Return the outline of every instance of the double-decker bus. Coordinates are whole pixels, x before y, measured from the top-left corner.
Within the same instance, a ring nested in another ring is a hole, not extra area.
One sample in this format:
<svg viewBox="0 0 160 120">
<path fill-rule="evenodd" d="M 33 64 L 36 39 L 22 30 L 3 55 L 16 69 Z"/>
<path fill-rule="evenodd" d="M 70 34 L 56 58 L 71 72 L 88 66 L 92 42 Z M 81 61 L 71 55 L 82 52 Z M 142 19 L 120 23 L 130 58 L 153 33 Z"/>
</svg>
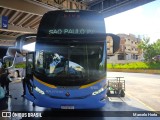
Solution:
<svg viewBox="0 0 160 120">
<path fill-rule="evenodd" d="M 27 89 L 26 98 L 34 103 L 34 105 L 51 108 L 66 109 L 90 109 L 99 108 L 103 107 L 106 103 L 106 94 L 107 90 L 106 79 L 106 58 L 107 54 L 106 41 L 107 35 L 105 29 L 104 19 L 99 13 L 91 11 L 75 10 L 60 10 L 58 11 L 51 11 L 47 13 L 43 16 L 38 29 L 36 41 L 35 52 L 31 52 L 27 54 L 26 61 L 26 76 L 32 76 L 29 81 Z M 114 46 L 114 50 L 118 50 L 119 37 L 113 34 L 109 34 L 118 44 Z"/>
</svg>

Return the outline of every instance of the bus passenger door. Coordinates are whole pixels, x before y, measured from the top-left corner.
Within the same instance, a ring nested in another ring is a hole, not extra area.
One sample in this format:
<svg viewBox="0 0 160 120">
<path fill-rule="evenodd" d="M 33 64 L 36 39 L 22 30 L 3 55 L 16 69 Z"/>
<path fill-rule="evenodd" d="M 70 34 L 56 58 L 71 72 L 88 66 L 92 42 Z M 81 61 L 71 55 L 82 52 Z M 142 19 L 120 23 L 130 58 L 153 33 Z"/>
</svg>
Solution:
<svg viewBox="0 0 160 120">
<path fill-rule="evenodd" d="M 28 90 L 29 94 L 33 96 L 34 97 L 33 93 L 34 83 L 33 78 L 34 64 L 34 52 L 30 52 L 26 54 L 26 83 Z"/>
</svg>

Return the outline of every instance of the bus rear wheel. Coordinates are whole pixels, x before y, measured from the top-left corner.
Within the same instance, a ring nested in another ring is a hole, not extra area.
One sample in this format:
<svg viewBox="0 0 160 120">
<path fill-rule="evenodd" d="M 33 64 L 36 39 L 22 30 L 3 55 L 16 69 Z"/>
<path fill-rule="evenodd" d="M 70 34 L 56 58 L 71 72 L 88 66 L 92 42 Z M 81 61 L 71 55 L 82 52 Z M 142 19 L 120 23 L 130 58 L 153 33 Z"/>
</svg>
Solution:
<svg viewBox="0 0 160 120">
<path fill-rule="evenodd" d="M 110 90 L 107 90 L 107 97 L 110 97 L 111 93 L 110 94 Z"/>
<path fill-rule="evenodd" d="M 121 95 L 120 93 L 121 97 L 125 97 L 125 93 L 124 90 L 121 90 Z"/>
</svg>

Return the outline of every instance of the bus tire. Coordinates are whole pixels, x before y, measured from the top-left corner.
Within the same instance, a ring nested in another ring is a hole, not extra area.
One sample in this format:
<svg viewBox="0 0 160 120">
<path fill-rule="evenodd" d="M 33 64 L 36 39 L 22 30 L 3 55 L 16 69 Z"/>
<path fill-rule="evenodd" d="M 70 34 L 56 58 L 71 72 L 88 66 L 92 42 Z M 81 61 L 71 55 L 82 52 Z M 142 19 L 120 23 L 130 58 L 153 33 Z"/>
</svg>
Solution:
<svg viewBox="0 0 160 120">
<path fill-rule="evenodd" d="M 111 93 L 110 94 L 110 90 L 107 90 L 107 97 L 110 97 Z"/>
<path fill-rule="evenodd" d="M 121 97 L 125 97 L 125 93 L 124 90 L 121 90 Z"/>
<path fill-rule="evenodd" d="M 36 106 L 33 102 L 32 105 L 34 108 Z"/>
</svg>

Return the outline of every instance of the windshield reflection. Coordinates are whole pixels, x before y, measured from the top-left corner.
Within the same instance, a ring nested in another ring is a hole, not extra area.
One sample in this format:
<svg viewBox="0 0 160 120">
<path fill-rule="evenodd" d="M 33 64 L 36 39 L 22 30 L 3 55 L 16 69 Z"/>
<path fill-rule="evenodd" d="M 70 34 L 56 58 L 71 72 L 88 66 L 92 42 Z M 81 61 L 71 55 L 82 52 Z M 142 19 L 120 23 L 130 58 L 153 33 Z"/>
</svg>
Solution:
<svg viewBox="0 0 160 120">
<path fill-rule="evenodd" d="M 90 83 L 97 80 L 101 79 L 106 76 L 105 68 L 106 70 L 105 59 L 106 49 L 104 48 L 105 44 L 103 42 L 101 43 L 91 43 L 93 44 L 87 43 L 79 43 L 61 44 L 61 43 L 49 45 L 43 45 L 40 50 L 36 50 L 36 71 L 36 75 L 41 79 L 43 78 L 44 81 L 49 83 L 52 84 L 64 85 L 69 84 L 74 81 L 78 84 Z"/>
<path fill-rule="evenodd" d="M 54 54 L 45 52 L 45 57 L 47 58 L 46 61 L 46 69 L 44 70 L 45 74 L 49 77 L 54 77 L 60 75 L 64 75 L 62 76 L 66 75 L 80 77 L 84 77 L 85 69 L 80 65 L 74 62 L 70 61 L 68 61 L 65 57 L 61 56 L 60 55 L 56 53 Z M 41 69 L 43 66 L 43 58 L 40 58 L 37 63 L 38 63 L 38 65 Z M 39 69 L 40 71 L 42 70 L 40 69 Z M 47 61 L 48 60 L 50 61 Z"/>
</svg>

